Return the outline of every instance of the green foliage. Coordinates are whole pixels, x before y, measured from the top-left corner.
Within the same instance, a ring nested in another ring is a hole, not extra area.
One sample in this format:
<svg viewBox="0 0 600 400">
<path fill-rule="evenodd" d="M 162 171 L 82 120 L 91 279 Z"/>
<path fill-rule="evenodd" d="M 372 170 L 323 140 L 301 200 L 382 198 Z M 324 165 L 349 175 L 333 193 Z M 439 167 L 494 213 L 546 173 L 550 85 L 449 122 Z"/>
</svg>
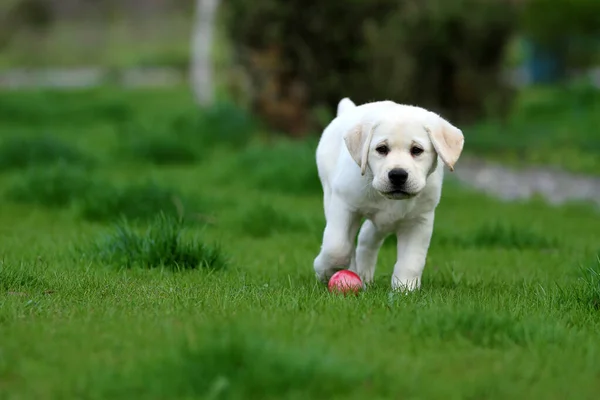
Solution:
<svg viewBox="0 0 600 400">
<path fill-rule="evenodd" d="M 119 148 L 120 152 L 125 156 L 129 156 L 135 159 L 159 165 L 191 164 L 199 160 L 201 152 L 198 145 L 194 145 L 191 140 L 186 140 L 179 135 L 177 130 L 171 129 L 163 124 L 135 121 L 120 126 L 120 135 L 122 143 L 120 143 Z"/>
<path fill-rule="evenodd" d="M 52 124 L 56 126 L 67 126 L 76 127 L 82 124 L 99 123 L 116 123 L 128 120 L 132 114 L 133 106 L 125 101 L 120 96 L 102 91 L 85 91 L 81 94 L 86 96 L 86 101 L 81 101 L 81 98 L 63 93 L 56 93 L 52 91 L 32 91 L 8 95 L 0 95 L 0 124 L 5 125 L 23 124 L 32 127 L 38 126 L 45 129 L 48 124 Z"/>
<path fill-rule="evenodd" d="M 557 165 L 572 171 L 588 174 L 593 173 L 600 173 L 600 163 L 597 155 L 600 150 L 600 138 L 596 133 L 596 128 L 600 122 L 600 92 L 589 84 L 576 84 L 562 87 L 552 87 L 530 88 L 521 92 L 504 124 L 494 120 L 483 121 L 464 129 L 466 140 L 465 153 L 498 161 L 521 165 L 529 164 L 546 165 Z"/>
<path fill-rule="evenodd" d="M 598 37 L 600 33 L 600 22 L 597 17 L 600 13 L 600 3 L 594 0 L 529 0 L 522 3 L 521 24 L 522 32 L 531 38 L 545 45 L 560 45 L 566 43 L 563 41 L 576 37 Z"/>
<path fill-rule="evenodd" d="M 120 187 L 106 184 L 96 186 L 82 197 L 79 207 L 81 215 L 88 220 L 97 221 L 111 221 L 123 217 L 133 221 L 145 221 L 154 218 L 156 214 L 161 212 L 171 216 L 176 216 L 182 212 L 181 208 L 191 202 L 175 189 L 163 186 L 152 180 L 137 184 L 132 184 Z"/>
<path fill-rule="evenodd" d="M 195 108 L 171 114 L 159 120 L 132 120 L 119 125 L 119 134 L 121 141 L 119 146 L 122 154 L 132 156 L 136 159 L 160 165 L 175 164 L 189 164 L 201 160 L 213 147 L 221 147 L 238 150 L 244 147 L 256 134 L 258 126 L 250 115 L 241 109 L 229 103 L 220 102 L 208 108 L 199 110 Z"/>
<path fill-rule="evenodd" d="M 217 270 L 225 268 L 228 262 L 219 246 L 206 244 L 197 236 L 189 237 L 185 236 L 183 220 L 159 214 L 151 222 L 144 232 L 140 233 L 132 228 L 124 219 L 119 222 L 110 233 L 97 242 L 91 251 L 91 257 L 105 263 L 119 267 L 128 268 L 134 267 L 149 268 L 155 268 L 162 267 L 175 270 L 203 268 Z"/>
<path fill-rule="evenodd" d="M 177 138 L 161 136 L 156 136 L 152 137 L 147 137 L 134 140 L 127 144 L 127 149 L 129 153 L 138 159 L 158 165 L 181 164 L 189 164 L 198 160 L 198 156 L 194 150 L 177 140 Z"/>
<path fill-rule="evenodd" d="M 556 248 L 558 244 L 557 240 L 548 236 L 538 233 L 527 227 L 511 225 L 498 222 L 493 223 L 487 223 L 470 233 L 463 236 L 450 236 L 438 235 L 433 238 L 434 243 L 444 246 L 459 246 L 477 248 L 495 248 L 516 249 L 520 250 L 529 249 L 533 249 L 548 250 Z"/>
<path fill-rule="evenodd" d="M 4 140 L 0 143 L 0 170 L 23 168 L 34 166 L 45 166 L 61 162 L 74 165 L 85 166 L 89 166 L 92 162 L 90 158 L 76 147 L 59 139 L 54 136 L 47 135 L 45 136 L 28 137 L 14 136 L 10 137 Z"/>
<path fill-rule="evenodd" d="M 520 249 L 526 249 L 530 248 L 541 249 L 549 249 L 557 247 L 557 242 L 550 237 L 539 234 L 527 228 L 512 226 L 508 226 L 505 224 L 495 223 L 497 224 L 485 225 L 476 231 L 473 235 L 471 239 L 466 241 L 471 245 L 477 247 L 496 247 Z"/>
<path fill-rule="evenodd" d="M 593 0 L 530 0 L 523 3 L 523 9 L 520 16 L 520 23 L 521 33 L 536 46 L 544 51 L 551 53 L 561 61 L 564 67 L 575 69 L 592 67 L 597 64 L 600 47 L 600 2 Z"/>
<path fill-rule="evenodd" d="M 318 176 L 314 154 L 314 147 L 304 142 L 280 141 L 274 144 L 250 147 L 239 155 L 233 173 L 243 172 L 245 179 L 254 187 L 270 191 L 291 194 L 306 195 L 322 193 L 322 189 Z"/>
<path fill-rule="evenodd" d="M 501 113 L 510 99 L 511 91 L 503 85 L 500 78 L 504 49 L 515 30 L 515 11 L 511 3 L 501 0 L 488 1 L 470 0 L 449 1 L 441 0 L 406 1 L 380 0 L 328 1 L 306 7 L 303 1 L 260 0 L 253 2 L 234 0 L 228 3 L 227 24 L 231 38 L 238 51 L 240 63 L 248 73 L 253 87 L 252 109 L 273 127 L 295 134 L 306 133 L 314 123 L 312 111 L 323 106 L 333 110 L 341 98 L 348 96 L 359 103 L 380 99 L 390 99 L 402 103 L 417 104 L 437 111 L 454 120 L 478 117 L 489 111 Z"/>
<path fill-rule="evenodd" d="M 181 139 L 191 143 L 196 143 L 202 146 L 206 146 L 223 145 L 232 148 L 239 149 L 248 143 L 257 131 L 258 127 L 252 116 L 245 111 L 231 103 L 227 102 L 218 102 L 210 107 L 200 110 L 202 111 L 195 110 L 182 114 L 173 120 L 170 129 Z"/>
<path fill-rule="evenodd" d="M 95 221 L 111 221 L 123 217 L 140 222 L 154 218 L 157 213 L 162 212 L 171 216 L 175 216 L 185 212 L 184 208 L 193 201 L 180 194 L 178 190 L 163 186 L 154 181 L 147 181 L 142 183 L 119 186 L 114 185 L 90 176 L 86 170 L 61 163 L 53 166 L 42 168 L 32 168 L 17 176 L 7 190 L 6 196 L 9 200 L 29 204 L 37 204 L 49 207 L 67 208 L 76 205 L 80 216 L 88 220 Z"/>
<path fill-rule="evenodd" d="M 259 203 L 245 213 L 240 220 L 240 228 L 245 234 L 252 237 L 263 238 L 278 234 L 297 232 L 306 232 L 311 230 L 311 225 L 308 221 L 297 216 L 276 208 L 272 204 Z"/>
<path fill-rule="evenodd" d="M 161 185 L 154 181 L 149 181 L 121 186 L 114 185 L 90 175 L 86 170 L 60 163 L 53 166 L 43 168 L 39 167 L 29 169 L 15 177 L 6 192 L 6 198 L 12 201 L 27 204 L 36 204 L 48 207 L 67 208 L 76 205 L 78 214 L 87 220 L 100 222 L 113 221 L 120 218 L 125 217 L 132 221 L 145 222 L 155 217 L 156 214 L 162 212 L 170 216 L 175 216 L 187 213 L 186 206 L 197 206 L 198 200 L 183 196 L 178 190 Z"/>
<path fill-rule="evenodd" d="M 6 195 L 9 200 L 29 204 L 36 204 L 51 207 L 68 207 L 75 201 L 87 195 L 88 191 L 96 184 L 91 180 L 87 171 L 83 169 L 74 167 L 63 163 L 59 163 L 55 165 L 43 167 L 34 167 L 17 176 L 7 190 Z"/>
</svg>

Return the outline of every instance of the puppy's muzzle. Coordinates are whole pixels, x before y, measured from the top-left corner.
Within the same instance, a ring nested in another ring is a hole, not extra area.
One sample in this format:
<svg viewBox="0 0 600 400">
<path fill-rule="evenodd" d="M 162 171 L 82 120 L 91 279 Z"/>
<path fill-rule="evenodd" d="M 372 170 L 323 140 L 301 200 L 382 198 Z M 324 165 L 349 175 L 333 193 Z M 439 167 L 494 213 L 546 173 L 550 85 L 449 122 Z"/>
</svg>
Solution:
<svg viewBox="0 0 600 400">
<path fill-rule="evenodd" d="M 405 184 L 408 179 L 409 174 L 405 169 L 399 168 L 395 168 L 390 170 L 388 174 L 388 178 L 392 186 L 396 189 L 403 189 Z"/>
<path fill-rule="evenodd" d="M 383 194 L 387 197 L 393 199 L 404 199 L 412 196 L 413 195 L 406 190 L 406 183 L 408 180 L 409 174 L 405 169 L 401 168 L 394 168 L 388 172 L 388 179 L 390 183 L 391 190 Z"/>
</svg>

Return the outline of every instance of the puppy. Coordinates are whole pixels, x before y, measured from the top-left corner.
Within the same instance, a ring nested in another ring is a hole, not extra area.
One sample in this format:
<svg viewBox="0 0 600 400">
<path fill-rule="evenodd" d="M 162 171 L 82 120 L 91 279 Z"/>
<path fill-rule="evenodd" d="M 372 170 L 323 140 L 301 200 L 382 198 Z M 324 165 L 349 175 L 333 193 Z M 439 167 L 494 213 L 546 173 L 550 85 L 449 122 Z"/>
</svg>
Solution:
<svg viewBox="0 0 600 400">
<path fill-rule="evenodd" d="M 320 252 L 313 262 L 317 278 L 326 283 L 337 270 L 347 268 L 357 273 L 365 284 L 372 282 L 379 250 L 385 238 L 391 234 L 397 234 L 397 256 L 391 283 L 393 289 L 410 290 L 419 289 L 434 224 L 434 216 L 441 194 L 444 164 L 452 171 L 463 149 L 464 139 L 462 131 L 434 113 L 419 107 L 398 104 L 391 101 L 374 102 L 357 106 L 347 97 L 339 102 L 336 118 L 324 129 L 316 151 L 316 159 L 319 177 L 324 191 L 324 209 L 326 221 Z"/>
</svg>

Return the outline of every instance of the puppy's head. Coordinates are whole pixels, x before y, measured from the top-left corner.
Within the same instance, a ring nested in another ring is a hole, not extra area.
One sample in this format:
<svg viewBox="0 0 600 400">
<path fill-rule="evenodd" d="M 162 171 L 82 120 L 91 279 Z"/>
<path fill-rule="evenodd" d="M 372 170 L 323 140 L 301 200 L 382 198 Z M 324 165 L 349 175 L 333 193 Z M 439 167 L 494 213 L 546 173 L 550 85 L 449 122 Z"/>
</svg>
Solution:
<svg viewBox="0 0 600 400">
<path fill-rule="evenodd" d="M 464 140 L 461 130 L 457 128 L 436 114 L 420 108 L 389 103 L 364 114 L 363 120 L 346 133 L 344 139 L 350 155 L 360 167 L 362 175 L 372 176 L 371 186 L 384 196 L 391 199 L 406 199 L 417 195 L 424 189 L 428 176 L 436 170 L 438 157 L 452 170 L 462 151 Z"/>
</svg>

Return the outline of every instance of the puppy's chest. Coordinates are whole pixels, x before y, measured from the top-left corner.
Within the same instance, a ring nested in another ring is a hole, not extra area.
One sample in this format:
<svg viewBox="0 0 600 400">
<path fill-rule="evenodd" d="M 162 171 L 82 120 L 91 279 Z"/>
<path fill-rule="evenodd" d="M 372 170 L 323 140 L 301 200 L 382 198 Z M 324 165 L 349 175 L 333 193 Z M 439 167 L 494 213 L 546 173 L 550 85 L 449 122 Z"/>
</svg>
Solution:
<svg viewBox="0 0 600 400">
<path fill-rule="evenodd" d="M 381 232 L 395 232 L 403 222 L 405 220 L 413 217 L 411 207 L 403 207 L 398 205 L 396 206 L 392 206 L 376 208 L 370 207 L 363 210 L 364 217 L 369 219 Z"/>
</svg>

